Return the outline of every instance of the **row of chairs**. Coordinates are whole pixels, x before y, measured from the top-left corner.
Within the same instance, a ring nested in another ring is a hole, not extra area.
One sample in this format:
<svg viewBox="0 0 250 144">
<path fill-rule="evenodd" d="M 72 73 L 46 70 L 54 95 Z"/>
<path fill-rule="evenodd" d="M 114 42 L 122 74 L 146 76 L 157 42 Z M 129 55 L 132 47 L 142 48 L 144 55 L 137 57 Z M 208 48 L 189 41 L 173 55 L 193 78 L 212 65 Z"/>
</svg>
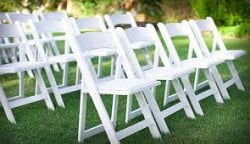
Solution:
<svg viewBox="0 0 250 144">
<path fill-rule="evenodd" d="M 16 61 L 9 63 L 5 62 L 0 65 L 0 74 L 17 73 L 20 79 L 19 92 L 19 96 L 12 98 L 7 98 L 1 85 L 0 88 L 0 100 L 3 108 L 9 121 L 16 123 L 14 116 L 12 112 L 12 108 L 42 100 L 44 100 L 49 109 L 54 110 L 54 106 L 50 98 L 49 93 L 53 92 L 58 106 L 65 107 L 61 95 L 77 90 L 81 90 L 78 137 L 79 142 L 98 133 L 105 131 L 111 143 L 119 143 L 120 140 L 138 131 L 148 127 L 151 133 L 154 138 L 160 138 L 159 128 L 161 132 L 168 133 L 169 129 L 164 119 L 169 116 L 180 110 L 184 110 L 188 118 L 195 118 L 193 110 L 200 115 L 204 115 L 203 111 L 200 105 L 200 101 L 209 96 L 214 96 L 217 103 L 223 103 L 225 99 L 230 99 L 227 88 L 234 84 L 241 90 L 245 90 L 232 61 L 246 53 L 242 50 L 227 50 L 212 19 L 210 18 L 195 21 L 191 20 L 168 24 L 158 23 L 157 26 L 163 39 L 162 42 L 153 24 L 148 24 L 144 27 L 138 27 L 131 13 L 110 15 L 105 15 L 105 19 L 110 29 L 107 29 L 103 20 L 101 17 L 89 18 L 80 18 L 76 20 L 65 15 L 59 18 L 59 13 L 47 13 L 54 14 L 54 18 L 34 21 L 30 18 L 26 19 L 19 14 L 20 21 L 16 20 L 12 23 L 0 25 L 0 36 L 2 40 L 0 46 L 1 50 L 16 49 Z M 117 132 L 115 132 L 119 95 L 127 95 L 126 117 L 125 120 L 127 124 L 130 120 L 142 114 L 145 119 L 126 128 Z M 88 95 L 92 99 L 98 114 L 101 120 L 101 124 L 88 129 L 85 128 L 86 119 L 87 99 Z M 36 91 L 34 96 L 24 97 L 24 72 L 28 71 L 34 75 L 36 82 Z M 165 106 L 170 102 L 178 99 L 181 102 L 166 107 L 161 111 L 155 99 L 157 95 L 155 87 L 160 85 L 160 81 L 165 82 L 165 89 L 163 102 Z M 172 39 L 180 36 L 188 38 L 189 43 L 187 56 L 184 60 L 179 57 L 178 50 Z M 225 82 L 218 71 L 217 65 L 226 63 L 232 75 L 231 79 Z M 100 95 L 108 95 L 113 95 L 112 113 L 110 118 Z M 70 67 L 68 63 L 77 61 L 75 81 L 73 85 L 67 85 Z M 210 31 L 213 37 L 213 47 L 210 52 L 203 36 L 203 31 Z M 61 67 L 63 74 L 63 84 L 57 84 L 51 65 L 56 72 L 55 67 Z M 103 61 L 103 57 L 111 59 L 110 65 L 110 74 L 106 75 L 102 74 Z M 42 75 L 42 70 L 44 70 L 49 81 L 51 87 L 46 86 Z M 139 109 L 132 110 L 132 103 L 134 95 L 139 105 Z M 206 81 L 199 83 L 199 76 L 200 71 L 204 72 Z M 57 41 L 63 41 L 63 54 L 61 54 Z M 191 85 L 190 76 L 191 73 L 195 73 L 194 86 Z M 132 27 L 125 29 L 114 27 L 124 25 L 124 24 Z M 170 89 L 171 83 L 176 93 L 170 95 Z M 98 65 L 96 70 L 93 59 L 98 58 Z M 139 57 L 137 51 L 141 51 L 144 62 Z M 209 89 L 201 89 L 209 85 Z M 202 91 L 198 94 L 196 94 L 198 90 Z M 166 44 L 166 49 L 162 45 Z"/>
</svg>

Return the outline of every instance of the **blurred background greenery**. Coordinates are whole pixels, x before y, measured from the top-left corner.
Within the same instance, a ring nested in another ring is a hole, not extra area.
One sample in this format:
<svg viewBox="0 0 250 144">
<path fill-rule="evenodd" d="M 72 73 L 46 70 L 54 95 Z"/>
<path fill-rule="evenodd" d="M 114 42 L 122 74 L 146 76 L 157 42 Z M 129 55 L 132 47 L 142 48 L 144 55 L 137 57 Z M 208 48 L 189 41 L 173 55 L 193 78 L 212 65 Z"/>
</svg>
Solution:
<svg viewBox="0 0 250 144">
<path fill-rule="evenodd" d="M 28 12 L 41 11 L 59 11 L 64 10 L 70 15 L 76 17 L 93 16 L 98 14 L 102 15 L 108 13 L 112 13 L 120 11 L 131 11 L 136 17 L 137 21 L 142 22 L 157 22 L 161 21 L 164 22 L 178 22 L 184 19 L 188 19 L 203 18 L 209 16 L 213 17 L 215 21 L 218 26 L 227 26 L 234 27 L 234 33 L 238 36 L 250 36 L 250 0 L 153 0 L 155 1 L 149 0 L 0 0 L 0 12 L 11 11 L 24 11 Z"/>
</svg>

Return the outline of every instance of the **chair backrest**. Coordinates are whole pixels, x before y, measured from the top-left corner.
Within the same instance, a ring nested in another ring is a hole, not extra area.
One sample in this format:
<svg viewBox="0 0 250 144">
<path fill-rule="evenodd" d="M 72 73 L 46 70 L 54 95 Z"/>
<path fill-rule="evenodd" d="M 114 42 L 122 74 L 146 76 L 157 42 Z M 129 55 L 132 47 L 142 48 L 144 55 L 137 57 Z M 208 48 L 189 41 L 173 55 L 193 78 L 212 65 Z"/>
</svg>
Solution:
<svg viewBox="0 0 250 144">
<path fill-rule="evenodd" d="M 164 41 L 168 49 L 169 55 L 171 59 L 174 63 L 179 64 L 180 64 L 181 61 L 180 56 L 178 53 L 177 47 L 174 43 L 172 38 L 179 37 L 181 37 L 181 40 L 183 40 L 183 37 L 188 38 L 187 44 L 188 46 L 188 51 L 186 57 L 185 55 L 185 59 L 194 57 L 193 56 L 193 52 L 195 53 L 196 57 L 201 58 L 203 57 L 203 55 L 195 38 L 190 27 L 189 28 L 188 22 L 184 20 L 180 23 L 171 23 L 167 24 L 159 23 L 157 24 Z"/>
<path fill-rule="evenodd" d="M 23 33 L 20 23 L 16 22 L 18 23 L 12 24 L 0 24 L 0 38 L 3 39 L 7 39 L 8 41 L 9 42 L 4 41 L 1 43 L 0 44 L 0 49 L 9 49 L 18 48 L 19 52 L 19 60 L 16 61 L 23 61 L 25 59 L 26 49 L 27 43 L 25 43 L 25 35 Z"/>
<path fill-rule="evenodd" d="M 95 17 L 90 17 L 80 18 L 76 20 L 76 23 L 79 29 L 98 29 L 96 30 L 106 31 L 107 29 L 104 22 L 103 18 L 101 16 L 97 16 Z"/>
<path fill-rule="evenodd" d="M 41 20 L 52 21 L 61 21 L 63 19 L 67 19 L 68 17 L 66 13 L 67 12 L 61 11 L 59 12 L 55 12 L 41 13 Z"/>
<path fill-rule="evenodd" d="M 193 21 L 195 20 L 190 20 L 189 22 L 190 26 L 192 29 L 199 44 L 202 48 L 202 49 L 205 53 L 209 53 L 209 48 L 202 34 L 204 32 L 210 32 L 213 38 L 212 47 L 212 52 L 216 51 L 217 47 L 217 44 L 220 50 L 226 50 L 226 48 L 222 39 L 212 18 L 211 17 L 207 17 L 206 19 L 199 20 Z"/>
<path fill-rule="evenodd" d="M 109 28 L 114 28 L 119 25 L 130 25 L 132 27 L 137 27 L 136 21 L 135 20 L 133 16 L 130 12 L 126 12 L 125 14 L 119 14 L 107 15 L 107 13 L 104 17 L 106 21 Z"/>
<path fill-rule="evenodd" d="M 101 16 L 98 16 L 94 17 L 88 17 L 80 18 L 76 20 L 75 19 L 71 17 L 70 20 L 71 23 L 74 29 L 76 34 L 80 34 L 81 31 L 85 32 L 96 31 L 107 31 L 107 29 L 103 20 Z"/>
<path fill-rule="evenodd" d="M 65 25 L 62 24 L 62 21 L 47 21 L 43 20 L 45 21 L 39 21 L 41 22 L 34 23 L 31 21 L 29 21 L 30 26 L 33 37 L 36 45 L 37 45 L 39 54 L 40 54 L 43 59 L 45 59 L 49 56 L 47 54 L 46 56 L 45 49 L 43 48 L 50 47 L 51 42 L 55 43 L 53 44 L 58 44 L 54 41 L 56 41 L 56 36 L 61 37 L 61 33 L 63 35 L 65 35 Z M 60 38 L 59 40 L 61 40 Z M 64 50 L 65 52 L 65 49 Z"/>
<path fill-rule="evenodd" d="M 91 75 L 92 73 L 92 78 L 95 82 L 99 81 L 99 79 L 95 71 L 94 66 L 91 60 L 93 58 L 93 54 L 90 52 L 97 50 L 101 51 L 103 49 L 110 49 L 114 50 L 117 55 L 116 67 L 115 74 L 117 78 L 117 74 L 121 71 L 121 66 L 118 66 L 118 63 L 120 63 L 122 58 L 121 59 L 122 56 L 117 54 L 117 47 L 119 47 L 120 46 L 114 32 L 110 30 L 103 32 L 90 32 L 84 33 L 77 35 L 74 33 L 74 29 L 73 27 L 69 28 L 68 26 L 67 31 L 67 38 L 69 41 L 71 48 L 78 63 L 80 70 L 84 73 L 86 72 L 84 72 L 86 68 L 81 67 L 82 65 L 88 65 Z M 113 52 L 110 56 L 111 56 L 115 55 L 114 54 Z M 88 62 L 84 64 L 83 63 L 83 61 Z M 88 76 L 83 74 L 85 78 L 86 76 Z M 70 26 L 71 24 L 73 22 L 70 22 Z M 106 55 L 104 56 L 108 56 L 110 55 Z"/>
<path fill-rule="evenodd" d="M 122 28 L 117 28 L 117 32 L 120 39 L 120 42 L 125 46 L 122 46 L 126 49 L 126 53 L 127 53 L 130 60 L 129 60 L 132 66 L 133 64 L 134 68 L 133 71 L 137 71 L 137 74 L 141 75 L 138 69 L 143 69 L 141 65 L 140 64 L 139 59 L 136 55 L 136 53 L 132 48 L 135 43 L 143 41 L 149 41 L 153 44 L 154 48 L 154 51 L 153 58 L 150 59 L 153 60 L 153 66 L 151 67 L 146 68 L 149 69 L 160 66 L 159 60 L 161 60 L 161 61 L 164 66 L 171 66 L 167 55 L 161 43 L 157 33 L 155 29 L 152 24 L 147 24 L 146 27 L 137 27 L 129 28 L 125 30 L 121 29 Z M 144 49 L 144 47 L 140 47 L 139 49 Z"/>
<path fill-rule="evenodd" d="M 6 13 L 6 14 L 8 18 L 9 23 L 15 23 L 16 21 L 24 23 L 26 23 L 30 20 L 34 22 L 38 22 L 39 20 L 37 16 L 33 14 L 16 13 L 15 13 Z"/>
</svg>

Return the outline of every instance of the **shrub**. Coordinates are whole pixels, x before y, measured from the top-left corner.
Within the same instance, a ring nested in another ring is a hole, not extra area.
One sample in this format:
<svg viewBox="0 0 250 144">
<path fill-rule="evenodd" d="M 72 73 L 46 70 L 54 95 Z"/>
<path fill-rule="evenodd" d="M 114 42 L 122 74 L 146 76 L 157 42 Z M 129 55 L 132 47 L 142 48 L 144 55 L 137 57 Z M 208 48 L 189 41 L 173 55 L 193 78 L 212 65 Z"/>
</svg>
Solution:
<svg viewBox="0 0 250 144">
<path fill-rule="evenodd" d="M 249 31 L 250 23 L 249 21 L 250 17 L 250 1 L 248 0 L 198 0 L 190 0 L 192 7 L 196 14 L 199 18 L 204 18 L 208 16 L 212 16 L 215 21 L 217 25 L 232 26 L 236 25 L 240 25 L 240 27 L 238 33 L 240 35 L 250 34 L 250 29 Z"/>
</svg>

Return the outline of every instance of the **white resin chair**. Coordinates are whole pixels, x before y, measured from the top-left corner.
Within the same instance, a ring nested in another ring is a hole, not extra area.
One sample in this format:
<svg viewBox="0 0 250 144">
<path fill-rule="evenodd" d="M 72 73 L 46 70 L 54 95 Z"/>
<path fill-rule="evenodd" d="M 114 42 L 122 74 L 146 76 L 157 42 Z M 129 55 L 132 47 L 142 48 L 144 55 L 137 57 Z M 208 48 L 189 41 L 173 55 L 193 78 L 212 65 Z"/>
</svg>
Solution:
<svg viewBox="0 0 250 144">
<path fill-rule="evenodd" d="M 168 24 L 158 23 L 158 27 L 160 31 L 162 37 L 166 45 L 173 64 L 179 66 L 184 65 L 188 66 L 189 65 L 203 71 L 208 82 L 210 88 L 207 90 L 203 91 L 195 97 L 199 101 L 209 96 L 213 95 L 215 99 L 218 103 L 223 103 L 223 100 L 217 87 L 214 79 L 212 74 L 210 72 L 210 68 L 215 66 L 218 64 L 224 63 L 224 60 L 217 57 L 208 57 L 206 58 L 203 56 L 198 44 L 187 21 L 183 21 L 180 23 L 172 23 Z M 174 38 L 178 38 L 179 37 L 184 37 L 188 39 L 188 47 L 187 45 L 188 52 L 183 60 L 181 60 L 180 56 L 179 56 L 177 48 L 172 39 Z M 167 103 L 168 95 L 164 95 L 164 104 L 166 104 Z"/>
<path fill-rule="evenodd" d="M 81 72 L 82 78 L 82 84 L 80 106 L 79 122 L 78 137 L 78 141 L 81 142 L 85 139 L 89 137 L 93 136 L 103 131 L 105 131 L 111 143 L 119 143 L 120 140 L 141 130 L 148 127 L 151 133 L 154 138 L 159 138 L 160 136 L 157 126 L 154 121 L 153 117 L 148 106 L 149 102 L 150 107 L 154 112 L 155 119 L 158 124 L 160 129 L 164 132 L 168 132 L 168 128 L 163 118 L 160 114 L 160 111 L 157 105 L 153 96 L 148 89 L 155 86 L 159 84 L 159 82 L 152 80 L 140 79 L 136 78 L 133 72 L 128 67 L 128 63 L 125 63 L 126 57 L 122 57 L 118 53 L 115 72 L 117 77 L 110 79 L 102 80 L 106 78 L 99 79 L 97 74 L 92 63 L 91 58 L 95 57 L 104 56 L 109 56 L 104 49 L 117 49 L 118 45 L 114 33 L 108 32 L 92 32 L 84 33 L 78 36 L 74 36 L 73 29 L 68 29 L 67 33 L 68 35 L 67 39 L 69 39 L 71 47 Z M 137 101 L 145 119 L 117 132 L 115 130 L 116 120 L 112 121 L 109 116 L 102 100 L 100 96 L 104 94 L 115 95 L 130 95 L 135 94 Z M 88 129 L 86 129 L 86 122 L 87 96 L 89 95 L 93 102 L 99 116 L 102 124 L 96 126 Z M 122 78 L 122 66 L 128 77 L 129 78 Z M 113 52 L 109 55 L 113 57 Z M 147 102 L 144 96 L 144 94 L 147 98 Z M 70 24 L 66 27 L 70 28 Z M 102 54 L 97 52 L 102 51 Z"/>
<path fill-rule="evenodd" d="M 119 37 L 124 46 L 126 54 L 130 62 L 133 66 L 135 71 L 142 77 L 140 78 L 145 78 L 166 81 L 170 81 L 172 82 L 178 98 L 180 102 L 168 107 L 161 112 L 164 117 L 170 116 L 172 114 L 180 110 L 184 109 L 187 116 L 191 118 L 195 118 L 194 114 L 180 83 L 179 78 L 181 78 L 188 93 L 194 108 L 196 112 L 202 115 L 203 113 L 201 108 L 198 102 L 195 98 L 195 95 L 190 87 L 191 86 L 189 82 L 184 76 L 195 70 L 193 69 L 195 68 L 182 66 L 183 67 L 173 67 L 169 61 L 169 59 L 166 54 L 161 44 L 155 37 L 157 37 L 157 33 L 154 33 L 154 27 L 151 25 L 147 25 L 147 27 L 137 27 L 129 28 L 124 31 L 120 28 L 117 29 Z M 140 64 L 139 60 L 136 55 L 135 50 L 139 50 L 139 47 L 135 48 L 134 45 L 139 42 L 143 42 L 145 41 L 150 42 L 154 44 L 154 55 L 152 59 L 152 66 L 145 69 Z M 140 109 L 137 109 L 131 112 L 132 99 L 127 100 L 126 122 L 140 114 Z M 160 66 L 160 59 L 164 66 Z"/>
<path fill-rule="evenodd" d="M 105 20 L 108 26 L 108 28 L 113 29 L 116 27 L 121 26 L 125 26 L 125 28 L 130 27 L 137 27 L 137 24 L 132 14 L 133 13 L 127 12 L 125 13 L 118 13 L 110 15 L 106 14 L 107 15 L 104 15 Z M 150 41 L 142 41 L 144 42 L 134 43 L 132 46 L 137 49 L 138 48 L 142 48 L 142 50 L 146 58 L 147 65 L 144 66 L 145 70 L 148 67 L 152 67 L 152 61 L 150 60 L 150 56 L 148 50 L 149 47 L 153 45 L 154 44 Z M 131 104 L 130 101 L 132 101 L 133 96 L 128 96 L 127 99 L 128 103 L 126 104 Z M 125 119 L 126 122 L 128 122 L 128 114 Z M 152 91 L 155 93 L 155 89 L 153 87 Z M 139 114 L 136 110 L 135 112 L 135 115 Z M 131 106 L 127 105 L 128 110 Z"/>
<path fill-rule="evenodd" d="M 137 27 L 136 21 L 135 20 L 133 16 L 130 12 L 125 12 L 127 13 L 119 13 L 111 15 L 106 14 L 104 17 L 106 21 L 109 28 L 113 28 L 113 30 L 116 26 L 123 25 L 130 25 L 132 27 Z"/>
<path fill-rule="evenodd" d="M 65 25 L 63 25 L 62 21 L 44 21 L 46 20 L 36 23 L 32 23 L 30 20 L 30 26 L 32 34 L 34 38 L 35 46 L 38 50 L 38 52 L 41 56 L 37 59 L 47 60 L 50 65 L 58 63 L 67 64 L 67 66 L 69 62 L 73 62 L 76 60 L 75 59 L 72 53 L 70 53 L 70 48 L 66 39 L 64 42 L 64 54 L 56 55 L 47 55 L 46 53 L 46 49 L 50 47 L 47 46 L 50 45 L 52 40 L 56 45 L 57 40 L 56 35 L 52 37 L 49 37 L 55 33 L 59 33 L 63 34 L 64 39 L 65 37 Z M 68 68 L 63 71 L 62 80 L 62 84 L 59 84 L 51 68 L 46 66 L 45 70 L 50 83 L 50 90 L 51 92 L 51 89 L 55 96 L 57 102 L 59 106 L 64 107 L 65 107 L 61 95 L 75 91 L 80 90 L 80 84 L 78 83 L 70 84 L 68 81 L 68 76 L 73 76 L 68 74 L 69 70 L 69 68 Z M 60 38 L 63 35 L 59 35 Z"/>
<path fill-rule="evenodd" d="M 101 31 L 103 32 L 107 31 L 107 29 L 103 19 L 101 16 L 97 16 L 93 17 L 86 17 L 80 18 L 75 20 L 74 18 L 70 18 L 71 23 L 75 30 L 76 35 L 77 34 L 80 34 L 82 32 Z M 102 57 L 99 57 L 98 60 L 98 65 L 97 72 L 99 77 L 101 77 L 102 73 Z"/>
<path fill-rule="evenodd" d="M 44 61 L 33 61 L 32 59 L 32 55 L 29 55 L 32 51 L 28 45 L 25 34 L 23 32 L 20 24 L 18 23 L 16 24 L 0 24 L 0 37 L 3 38 L 10 38 L 9 41 L 11 43 L 4 43 L 0 44 L 0 48 L 11 48 L 14 46 L 18 48 L 19 50 L 19 56 L 16 62 L 5 64 L 0 65 L 0 72 L 1 76 L 8 74 L 17 73 L 19 76 L 19 89 L 23 89 L 19 91 L 19 95 L 17 96 L 12 97 L 8 98 L 7 97 L 1 84 L 0 87 L 0 101 L 2 106 L 9 121 L 13 123 L 16 123 L 12 110 L 14 108 L 31 103 L 39 101 L 44 100 L 47 106 L 50 110 L 54 110 L 54 107 L 42 77 L 41 73 L 39 69 L 45 67 L 48 63 Z M 24 93 L 24 72 L 28 70 L 32 70 L 35 76 L 35 78 L 38 84 L 38 88 L 40 92 L 35 94 L 34 96 L 25 96 Z M 28 55 L 29 60 L 25 59 L 26 55 Z M 15 38 L 15 41 L 13 41 L 13 38 Z"/>
<path fill-rule="evenodd" d="M 60 11 L 58 12 L 52 12 L 44 13 L 40 13 L 40 17 L 41 21 L 62 21 L 62 19 L 68 19 L 68 17 L 65 11 Z M 59 48 L 55 42 L 56 41 L 64 41 L 65 39 L 66 38 L 62 35 L 63 36 L 58 36 L 54 37 L 54 35 L 48 35 L 45 37 L 49 37 L 51 40 L 48 51 L 48 55 L 52 55 L 50 56 L 56 55 L 60 55 L 61 53 Z M 68 65 L 67 63 L 63 64 L 59 63 L 59 65 L 58 64 L 53 64 L 53 67 L 55 71 L 60 71 L 60 69 L 61 68 L 64 72 L 66 75 L 68 71 Z M 67 76 L 65 75 L 65 81 L 67 78 Z M 67 43 L 66 42 L 65 47 L 67 47 Z M 55 40 L 52 40 L 53 39 Z"/>
<path fill-rule="evenodd" d="M 7 19 L 9 23 L 14 24 L 16 22 L 20 22 L 22 25 L 23 30 L 28 39 L 31 39 L 32 35 L 31 37 L 30 30 L 28 24 L 27 24 L 29 20 L 34 22 L 38 22 L 39 20 L 38 16 L 33 14 L 16 13 L 14 12 L 8 12 L 7 14 L 6 12 Z M 15 62 L 17 58 L 16 55 L 16 53 L 18 52 L 14 51 L 15 49 L 13 48 L 14 54 L 12 54 L 12 61 Z M 34 77 L 32 73 L 29 71 L 27 72 L 30 77 Z M 6 42 L 8 42 L 7 40 Z"/>
<path fill-rule="evenodd" d="M 241 81 L 237 71 L 233 63 L 233 60 L 239 57 L 244 55 L 246 52 L 243 50 L 227 50 L 225 45 L 221 37 L 213 20 L 210 16 L 208 18 L 201 20 L 195 20 L 197 21 L 191 20 L 190 19 L 189 24 L 192 29 L 203 53 L 205 57 L 213 55 L 211 56 L 215 57 L 219 57 L 225 60 L 225 64 L 226 64 L 232 76 L 233 77 L 225 82 L 224 83 L 221 79 L 217 79 L 219 75 L 219 73 L 217 69 L 216 68 L 212 69 L 212 72 L 218 74 L 214 76 L 218 85 L 219 88 L 224 95 L 226 95 L 222 97 L 229 99 L 230 98 L 228 93 L 226 89 L 231 86 L 231 85 L 236 84 L 237 88 L 243 91 L 244 91 L 244 87 Z M 202 34 L 202 32 L 210 32 L 213 38 L 212 48 L 211 52 L 210 52 L 208 47 Z M 200 75 L 197 75 L 196 79 L 198 79 Z"/>
</svg>

